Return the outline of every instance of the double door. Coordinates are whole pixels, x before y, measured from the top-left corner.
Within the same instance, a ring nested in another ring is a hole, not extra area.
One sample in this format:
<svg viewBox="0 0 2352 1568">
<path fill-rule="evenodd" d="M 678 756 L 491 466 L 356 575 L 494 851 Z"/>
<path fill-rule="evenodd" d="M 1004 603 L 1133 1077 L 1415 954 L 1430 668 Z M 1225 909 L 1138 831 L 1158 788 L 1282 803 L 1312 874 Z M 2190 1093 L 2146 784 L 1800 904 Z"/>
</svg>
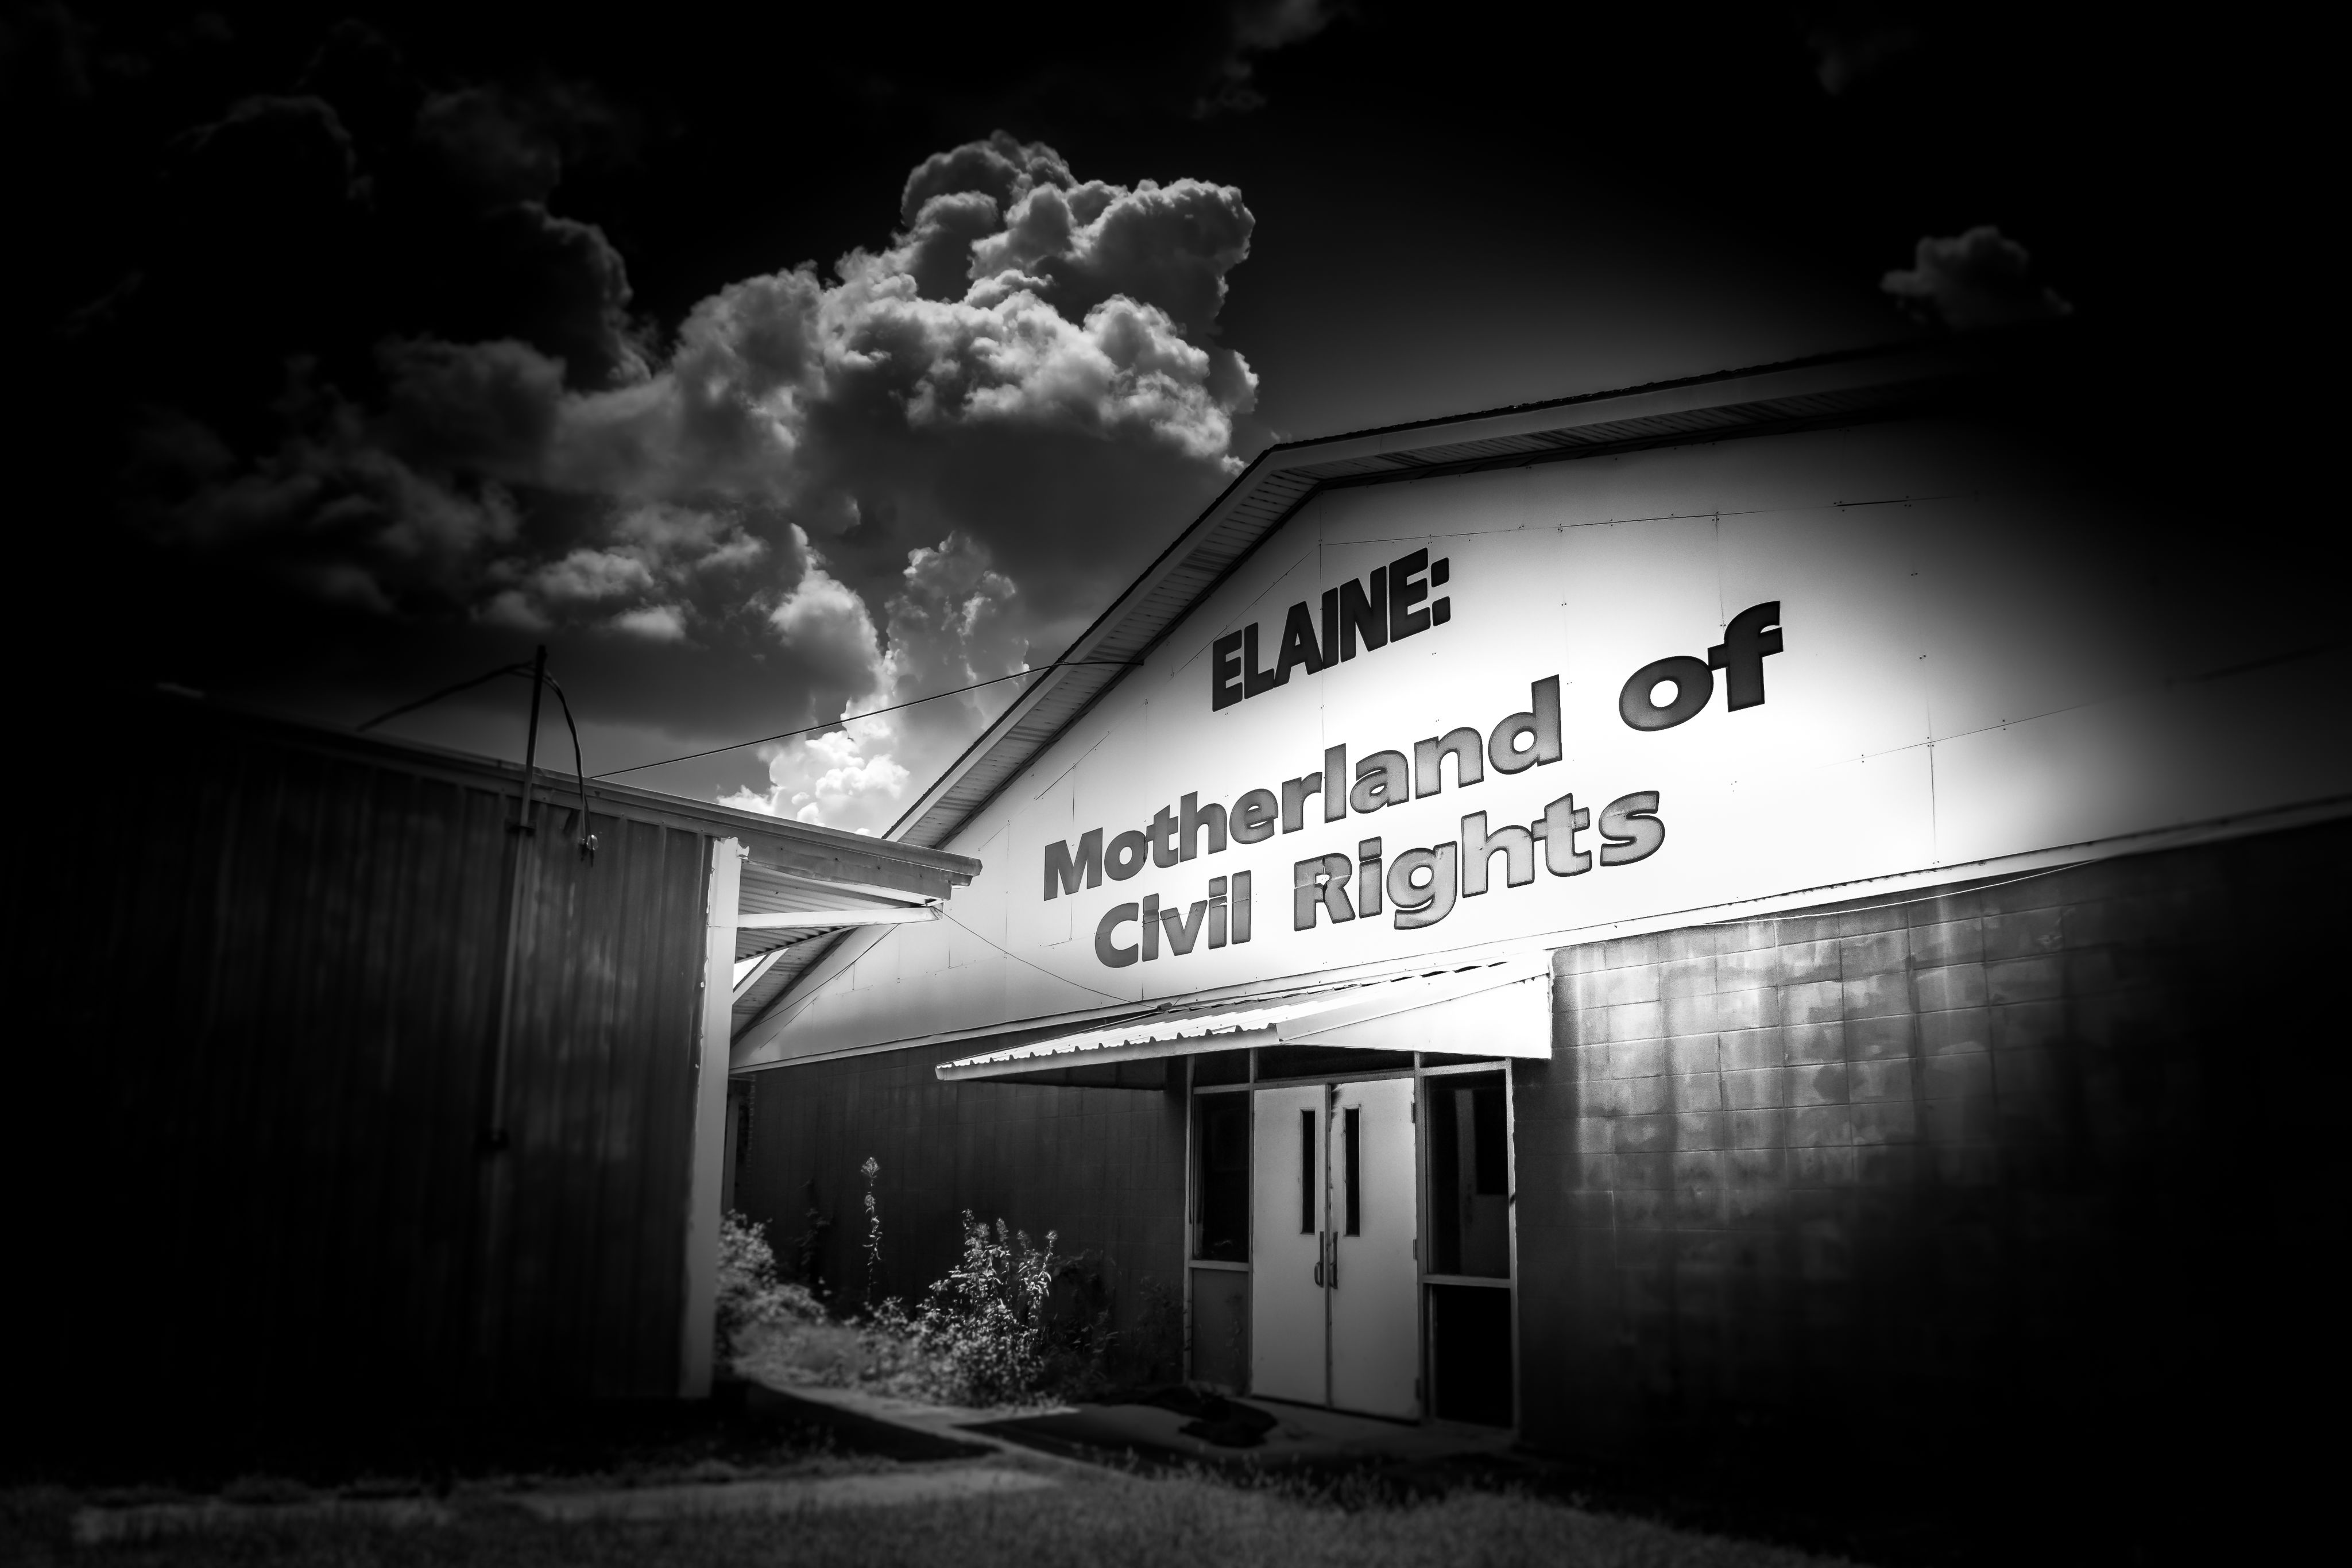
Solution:
<svg viewBox="0 0 2352 1568">
<path fill-rule="evenodd" d="M 1410 1077 L 1254 1089 L 1251 1272 L 1251 1390 L 1263 1396 L 1410 1420 L 1421 1415 L 1414 1083 Z"/>
</svg>

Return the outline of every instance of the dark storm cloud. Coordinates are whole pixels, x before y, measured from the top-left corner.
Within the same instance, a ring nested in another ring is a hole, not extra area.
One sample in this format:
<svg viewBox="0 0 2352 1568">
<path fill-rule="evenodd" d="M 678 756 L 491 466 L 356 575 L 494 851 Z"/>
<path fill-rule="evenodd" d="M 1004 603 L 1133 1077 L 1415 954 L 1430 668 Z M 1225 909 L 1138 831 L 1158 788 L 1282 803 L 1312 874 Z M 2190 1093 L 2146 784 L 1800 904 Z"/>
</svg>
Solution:
<svg viewBox="0 0 2352 1568">
<path fill-rule="evenodd" d="M 86 364 L 120 364 L 130 400 L 115 486 L 123 517 L 188 584 L 234 580 L 244 612 L 334 640 L 334 627 L 456 628 L 565 639 L 598 671 L 604 722 L 649 737 L 672 721 L 659 661 L 687 656 L 770 685 L 805 723 L 1001 674 L 1046 656 L 1231 468 L 1234 420 L 1252 405 L 1255 377 L 1215 336 L 1228 273 L 1246 256 L 1253 219 L 1235 188 L 1193 180 L 1122 184 L 1081 178 L 1053 148 L 1001 133 L 923 159 L 904 182 L 898 230 L 820 270 L 811 262 L 740 279 L 709 293 L 667 332 L 634 313 L 626 263 L 605 230 L 561 209 L 571 168 L 614 118 L 584 91 L 419 79 L 381 35 L 346 24 L 312 55 L 291 92 L 245 94 L 170 138 L 160 156 L 172 199 L 119 287 L 68 327 Z M 910 786 L 961 747 L 1003 689 L 772 749 L 764 806 L 870 829 L 887 822 Z M 197 589 L 178 608 L 200 636 L 212 591 Z"/>
<path fill-rule="evenodd" d="M 1917 242 L 1913 267 L 1886 272 L 1880 287 L 1920 317 L 1955 330 L 1969 331 L 2062 317 L 2072 313 L 2073 306 L 2033 276 L 2028 250 L 1990 225 L 1979 225 L 1953 237 L 1927 236 Z"/>
<path fill-rule="evenodd" d="M 1228 10 L 1228 46 L 1217 67 L 1215 86 L 1195 104 L 1195 115 L 1205 116 L 1223 112 L 1245 113 L 1265 106 L 1265 99 L 1253 82 L 1256 59 L 1269 53 L 1312 37 L 1323 31 L 1346 7 L 1330 0 L 1234 0 Z"/>
<path fill-rule="evenodd" d="M 1846 3 L 1813 8 L 1803 18 L 1805 44 L 1813 57 L 1816 79 L 1828 95 L 1840 98 L 1927 47 L 1928 30 L 1914 6 L 1876 0 L 1850 0 Z"/>
</svg>

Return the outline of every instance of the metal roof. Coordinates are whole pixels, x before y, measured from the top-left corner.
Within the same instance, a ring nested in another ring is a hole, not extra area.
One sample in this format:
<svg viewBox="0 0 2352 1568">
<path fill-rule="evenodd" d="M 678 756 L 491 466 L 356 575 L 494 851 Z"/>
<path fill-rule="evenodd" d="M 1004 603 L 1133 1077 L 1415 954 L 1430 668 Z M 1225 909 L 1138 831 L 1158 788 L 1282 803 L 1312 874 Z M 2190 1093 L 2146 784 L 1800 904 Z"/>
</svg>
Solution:
<svg viewBox="0 0 2352 1568">
<path fill-rule="evenodd" d="M 1651 447 L 1848 423 L 1919 409 L 1985 364 L 1985 351 L 1964 342 L 1853 351 L 1269 446 L 1226 489 L 917 800 L 886 836 L 890 842 L 929 849 L 945 843 L 1090 708 L 1291 516 L 1323 489 L 1603 455 Z M 765 992 L 762 1007 L 741 1024 L 775 1010 L 839 941 L 810 943 L 793 975 Z"/>
<path fill-rule="evenodd" d="M 977 874 L 981 862 L 971 857 L 592 779 L 585 785 L 591 813 L 736 839 L 746 847 L 738 915 L 837 911 L 852 914 L 935 908 Z M 202 717 L 208 723 L 247 733 L 280 747 L 380 765 L 519 795 L 524 769 L 518 764 L 426 745 L 343 732 L 251 712 L 231 704 L 165 691 L 123 693 L 122 700 Z M 780 955 L 735 992 L 732 1020 L 737 1033 L 792 985 L 854 922 L 781 930 L 738 929 L 737 958 L 773 951 Z M 532 793 L 550 810 L 578 810 L 582 788 L 573 774 L 538 768 Z"/>
</svg>

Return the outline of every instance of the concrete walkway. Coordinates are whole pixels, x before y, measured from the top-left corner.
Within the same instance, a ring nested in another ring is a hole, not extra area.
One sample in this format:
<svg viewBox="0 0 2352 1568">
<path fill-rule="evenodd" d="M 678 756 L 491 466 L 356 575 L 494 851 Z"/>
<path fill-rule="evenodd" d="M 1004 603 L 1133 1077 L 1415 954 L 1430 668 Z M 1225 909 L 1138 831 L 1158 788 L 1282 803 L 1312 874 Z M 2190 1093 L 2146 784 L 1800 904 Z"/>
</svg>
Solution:
<svg viewBox="0 0 2352 1568">
<path fill-rule="evenodd" d="M 932 1406 L 858 1389 L 801 1385 L 760 1385 L 754 1391 L 761 1399 L 819 1406 L 842 1417 L 887 1423 L 940 1440 L 981 1443 L 1032 1464 L 1055 1459 L 1093 1469 L 1123 1458 L 1271 1469 L 1374 1469 L 1392 1474 L 1465 1467 L 1514 1468 L 1512 1434 L 1501 1431 L 1395 1422 L 1266 1399 L 1233 1400 L 1272 1419 L 1261 1443 L 1245 1448 L 1213 1443 L 1181 1431 L 1193 1418 L 1177 1411 L 1146 1404 L 1061 1405 L 1040 1410 L 986 1410 Z"/>
</svg>

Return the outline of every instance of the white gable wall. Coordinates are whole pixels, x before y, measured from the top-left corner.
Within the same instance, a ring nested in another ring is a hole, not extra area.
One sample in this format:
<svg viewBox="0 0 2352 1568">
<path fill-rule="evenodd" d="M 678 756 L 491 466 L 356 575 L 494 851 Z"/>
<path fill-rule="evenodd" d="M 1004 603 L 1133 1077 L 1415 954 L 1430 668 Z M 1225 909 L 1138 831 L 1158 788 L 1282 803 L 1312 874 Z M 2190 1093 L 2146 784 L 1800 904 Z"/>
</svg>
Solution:
<svg viewBox="0 0 2352 1568">
<path fill-rule="evenodd" d="M 1854 883 L 1955 879 L 2131 847 L 2144 836 L 2345 796 L 2352 780 L 2337 700 L 2348 673 L 2342 650 L 2204 679 L 2318 641 L 2324 631 L 2236 613 L 2199 561 L 2149 559 L 2127 509 L 1985 435 L 1933 421 L 1906 421 L 1328 491 L 1311 500 L 1090 712 L 945 846 L 985 863 L 940 923 L 855 936 L 796 998 L 738 1043 L 739 1068 L 1127 1009 L 1142 1002 L 1307 985 L 1338 974 L 1392 972 L 1740 912 L 1763 900 L 1850 896 Z M 1100 828 L 1106 843 L 1192 791 L 1218 805 L 1321 768 L 1327 747 L 1346 745 L 1350 763 L 1465 726 L 1489 731 L 1549 675 L 1560 681 L 1562 759 L 1408 803 L 1327 823 L 1316 796 L 1303 830 L 1048 899 L 1041 895 L 1045 847 Z M 1602 807 L 1634 791 L 1657 791 L 1665 841 L 1642 862 L 1559 875 L 1509 888 L 1496 855 L 1491 889 L 1423 930 L 1401 930 L 1391 914 L 1293 930 L 1293 865 L 1378 835 L 1386 854 L 1458 841 L 1465 812 L 1525 826 L 1564 794 L 1592 814 L 1578 848 L 1596 853 Z M 1214 640 L 1255 621 L 1263 664 L 1275 663 L 1287 607 L 1419 549 L 1449 562 L 1450 622 L 1217 711 L 1210 699 Z M 1777 599 L 1785 649 L 1764 659 L 1766 702 L 1730 713 L 1721 674 L 1706 709 L 1670 729 L 1637 732 L 1618 716 L 1619 692 L 1633 670 L 1665 655 L 1705 656 L 1739 610 Z M 1183 909 L 1244 870 L 1255 893 L 1252 941 L 1108 967 L 1094 940 L 1106 912 L 1151 894 Z"/>
</svg>

